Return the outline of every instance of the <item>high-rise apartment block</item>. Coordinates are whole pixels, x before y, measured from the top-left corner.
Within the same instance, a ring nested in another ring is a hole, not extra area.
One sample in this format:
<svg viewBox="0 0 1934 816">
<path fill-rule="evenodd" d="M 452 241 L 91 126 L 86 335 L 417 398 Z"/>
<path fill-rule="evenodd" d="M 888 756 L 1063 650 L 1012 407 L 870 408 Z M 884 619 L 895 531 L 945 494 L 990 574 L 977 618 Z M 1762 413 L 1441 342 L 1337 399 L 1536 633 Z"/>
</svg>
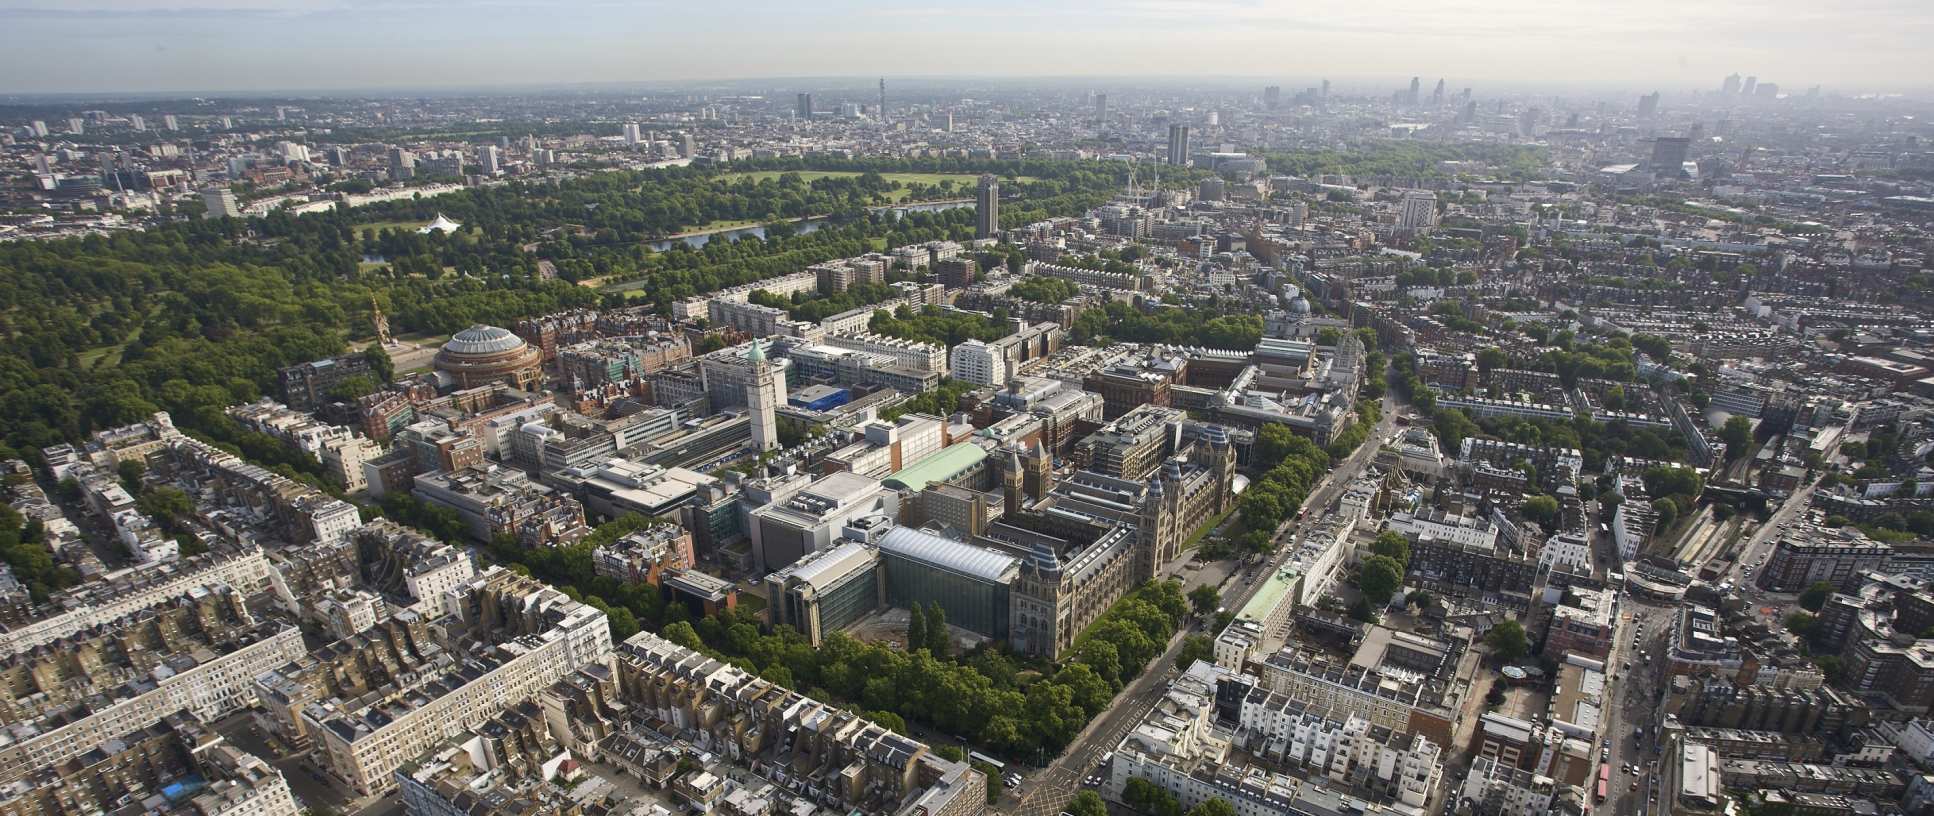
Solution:
<svg viewBox="0 0 1934 816">
<path fill-rule="evenodd" d="M 1423 232 L 1436 224 L 1438 220 L 1436 195 L 1429 191 L 1416 190 L 1406 192 L 1401 202 L 1398 218 L 1398 231 L 1406 235 L 1413 235 Z"/>
<path fill-rule="evenodd" d="M 204 218 L 209 219 L 241 217 L 241 211 L 234 192 L 225 186 L 206 189 L 202 194 L 205 208 Z"/>
<path fill-rule="evenodd" d="M 1167 164 L 1173 166 L 1187 166 L 1189 162 L 1190 148 L 1189 144 L 1190 134 L 1189 126 L 1181 124 L 1170 124 L 1168 133 L 1167 156 Z"/>
<path fill-rule="evenodd" d="M 990 238 L 997 237 L 1000 228 L 999 211 L 999 181 L 993 174 L 984 174 L 980 177 L 976 197 L 976 238 Z"/>
<path fill-rule="evenodd" d="M 1654 140 L 1649 165 L 1654 178 L 1667 178 L 1676 179 L 1685 176 L 1684 165 L 1688 156 L 1690 139 L 1685 137 L 1659 137 Z"/>
</svg>

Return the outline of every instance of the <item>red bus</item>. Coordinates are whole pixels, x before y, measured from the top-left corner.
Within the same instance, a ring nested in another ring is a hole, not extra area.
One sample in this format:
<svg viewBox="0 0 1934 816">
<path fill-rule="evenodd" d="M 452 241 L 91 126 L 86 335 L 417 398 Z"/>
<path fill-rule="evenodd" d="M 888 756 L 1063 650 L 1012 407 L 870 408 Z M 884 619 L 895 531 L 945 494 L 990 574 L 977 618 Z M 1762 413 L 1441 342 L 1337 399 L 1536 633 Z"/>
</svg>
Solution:
<svg viewBox="0 0 1934 816">
<path fill-rule="evenodd" d="M 1596 788 L 1595 802 L 1604 802 L 1608 794 L 1609 778 L 1609 763 L 1601 763 Z"/>
</svg>

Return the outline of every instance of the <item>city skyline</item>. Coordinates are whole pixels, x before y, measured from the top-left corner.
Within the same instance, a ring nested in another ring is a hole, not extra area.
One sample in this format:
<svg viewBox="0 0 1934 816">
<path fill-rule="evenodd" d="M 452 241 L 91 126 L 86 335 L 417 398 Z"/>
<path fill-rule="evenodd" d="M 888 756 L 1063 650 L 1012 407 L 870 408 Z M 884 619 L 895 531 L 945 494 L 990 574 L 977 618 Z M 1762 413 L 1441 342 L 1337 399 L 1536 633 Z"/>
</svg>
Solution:
<svg viewBox="0 0 1934 816">
<path fill-rule="evenodd" d="M 729 16 L 684 6 L 619 4 L 598 0 L 504 0 L 456 8 L 430 3 L 377 4 L 366 0 L 182 0 L 160 9 L 132 0 L 15 0 L 1 6 L 0 93 L 118 93 L 437 89 L 609 83 L 663 83 L 772 77 L 897 75 L 1002 78 L 1161 76 L 1180 78 L 1315 77 L 1376 79 L 1441 74 L 1463 83 L 1522 84 L 1527 76 L 1536 82 L 1707 89 L 1729 73 L 1775 75 L 1792 92 L 1818 84 L 1848 93 L 1901 91 L 1925 86 L 1926 62 L 1914 44 L 1934 29 L 1934 10 L 1903 0 L 1865 0 L 1828 9 L 1791 0 L 1756 5 L 1728 0 L 1689 9 L 1651 0 L 1610 9 L 1575 1 L 1401 5 L 1397 8 L 1300 8 L 1234 0 L 1164 3 L 1112 0 L 1049 9 L 1001 2 L 963 10 L 930 5 L 820 4 L 808 9 L 756 2 Z M 1214 48 L 1179 48 L 1177 38 L 1213 38 Z M 932 49 L 932 37 L 965 47 Z M 1003 55 L 992 63 L 977 56 L 990 48 Z"/>
</svg>

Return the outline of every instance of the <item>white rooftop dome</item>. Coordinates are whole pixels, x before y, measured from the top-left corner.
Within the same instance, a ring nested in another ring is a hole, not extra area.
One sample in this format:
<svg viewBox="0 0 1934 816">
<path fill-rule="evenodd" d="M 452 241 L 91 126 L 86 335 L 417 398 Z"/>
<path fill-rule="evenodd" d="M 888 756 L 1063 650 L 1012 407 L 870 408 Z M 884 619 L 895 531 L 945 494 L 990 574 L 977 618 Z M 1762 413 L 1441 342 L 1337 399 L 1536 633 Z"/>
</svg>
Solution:
<svg viewBox="0 0 1934 816">
<path fill-rule="evenodd" d="M 444 351 L 455 354 L 487 354 L 513 351 L 526 345 L 525 341 L 510 331 L 500 327 L 484 325 L 475 325 L 457 333 L 443 347 Z"/>
<path fill-rule="evenodd" d="M 434 231 L 446 233 L 453 233 L 460 228 L 461 224 L 450 219 L 439 212 L 431 223 L 418 230 L 418 234 L 427 234 Z"/>
</svg>

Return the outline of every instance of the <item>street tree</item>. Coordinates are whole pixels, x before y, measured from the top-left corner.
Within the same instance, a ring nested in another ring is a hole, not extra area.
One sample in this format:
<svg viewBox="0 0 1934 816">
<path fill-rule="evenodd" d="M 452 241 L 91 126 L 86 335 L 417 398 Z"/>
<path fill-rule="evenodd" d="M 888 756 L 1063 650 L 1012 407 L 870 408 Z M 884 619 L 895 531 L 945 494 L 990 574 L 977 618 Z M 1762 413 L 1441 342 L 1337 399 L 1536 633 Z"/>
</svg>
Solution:
<svg viewBox="0 0 1934 816">
<path fill-rule="evenodd" d="M 1188 598 L 1192 608 L 1197 615 L 1210 615 L 1220 606 L 1220 595 L 1216 588 L 1211 585 L 1205 584 L 1190 591 Z"/>
</svg>

